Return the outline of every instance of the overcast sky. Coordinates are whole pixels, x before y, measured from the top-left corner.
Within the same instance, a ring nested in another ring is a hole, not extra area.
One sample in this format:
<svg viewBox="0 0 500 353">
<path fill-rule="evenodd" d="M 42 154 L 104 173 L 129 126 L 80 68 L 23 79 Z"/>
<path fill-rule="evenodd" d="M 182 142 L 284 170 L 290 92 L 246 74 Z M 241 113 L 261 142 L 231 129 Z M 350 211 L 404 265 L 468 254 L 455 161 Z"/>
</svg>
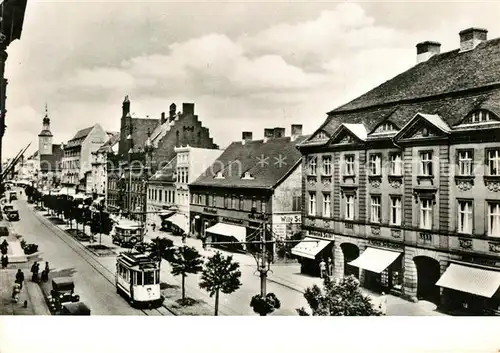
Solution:
<svg viewBox="0 0 500 353">
<path fill-rule="evenodd" d="M 465 3 L 441 2 L 394 3 L 390 2 L 293 2 L 181 2 L 55 1 L 28 0 L 22 38 L 9 46 L 6 73 L 9 83 L 7 90 L 7 129 L 3 144 L 5 157 L 11 156 L 31 140 L 36 148 L 46 101 L 48 105 L 55 143 L 65 142 L 79 129 L 99 123 L 107 130 L 119 131 L 122 98 L 128 94 L 136 117 L 158 117 L 171 103 L 194 102 L 196 112 L 217 143 L 223 147 L 240 137 L 243 130 L 253 131 L 255 138 L 262 138 L 264 128 L 278 126 L 289 128 L 292 123 L 302 123 L 306 133 L 311 133 L 323 122 L 326 112 L 352 99 L 415 64 L 417 42 L 433 39 L 442 43 L 442 52 L 459 47 L 458 31 L 473 26 L 486 28 L 490 39 L 500 36 L 500 2 Z"/>
</svg>

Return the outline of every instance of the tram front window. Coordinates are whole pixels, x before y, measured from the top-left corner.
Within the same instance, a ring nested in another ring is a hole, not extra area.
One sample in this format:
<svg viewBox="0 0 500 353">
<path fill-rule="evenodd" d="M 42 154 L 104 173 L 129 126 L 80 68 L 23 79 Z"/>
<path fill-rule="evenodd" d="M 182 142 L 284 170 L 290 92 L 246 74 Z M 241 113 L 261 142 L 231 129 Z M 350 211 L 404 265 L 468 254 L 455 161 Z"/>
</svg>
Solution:
<svg viewBox="0 0 500 353">
<path fill-rule="evenodd" d="M 142 272 L 135 272 L 135 278 L 136 276 L 135 284 L 138 285 L 142 285 L 143 281 L 143 276 Z"/>
<path fill-rule="evenodd" d="M 148 271 L 144 272 L 144 285 L 151 285 L 155 284 L 155 271 Z"/>
</svg>

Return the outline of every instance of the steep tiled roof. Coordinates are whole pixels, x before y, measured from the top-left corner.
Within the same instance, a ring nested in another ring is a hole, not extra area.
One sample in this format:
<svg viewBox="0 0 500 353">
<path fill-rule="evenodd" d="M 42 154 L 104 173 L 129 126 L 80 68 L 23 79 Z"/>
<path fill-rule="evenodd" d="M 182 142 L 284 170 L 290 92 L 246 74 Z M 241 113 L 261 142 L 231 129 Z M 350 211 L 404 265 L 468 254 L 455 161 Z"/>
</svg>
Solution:
<svg viewBox="0 0 500 353">
<path fill-rule="evenodd" d="M 456 50 L 436 55 L 400 74 L 350 102 L 328 113 L 328 117 L 318 130 L 322 130 L 331 135 L 341 123 L 364 124 L 368 131 L 372 131 L 380 122 L 386 119 L 401 128 L 418 113 L 438 115 L 451 127 L 460 123 L 471 111 L 482 108 L 491 110 L 495 114 L 500 114 L 500 45 L 500 37 L 479 44 L 475 49 L 465 52 L 460 52 Z M 301 145 L 308 145 L 308 141 Z"/>
<path fill-rule="evenodd" d="M 101 146 L 98 150 L 100 152 L 112 152 L 112 147 L 116 145 L 119 141 L 120 137 L 120 133 L 114 133 L 114 134 L 110 136 L 109 140 Z"/>
<path fill-rule="evenodd" d="M 305 140 L 309 136 L 302 136 L 293 141 L 288 137 L 270 139 L 266 143 L 262 140 L 249 141 L 244 144 L 240 142 L 234 142 L 229 146 L 225 150 L 219 158 L 195 181 L 190 185 L 197 186 L 207 186 L 253 188 L 264 188 L 269 189 L 275 187 L 280 180 L 293 170 L 301 159 L 301 154 L 295 146 Z M 242 177 L 247 171 L 252 179 L 243 179 Z M 216 177 L 220 171 L 224 177 L 223 179 Z"/>
<path fill-rule="evenodd" d="M 150 182 L 156 183 L 163 182 L 171 183 L 175 182 L 174 174 L 176 169 L 177 163 L 177 156 L 176 156 L 164 167 L 160 170 L 155 173 L 150 179 Z"/>
<path fill-rule="evenodd" d="M 40 155 L 40 170 L 43 172 L 55 172 L 61 170 L 60 165 L 63 155 L 63 150 L 60 144 L 52 144 L 52 155 Z"/>
<path fill-rule="evenodd" d="M 92 126 L 87 128 L 79 130 L 74 136 L 71 140 L 83 139 L 83 138 L 87 137 L 94 127 L 95 126 Z"/>
<path fill-rule="evenodd" d="M 152 119 L 132 118 L 132 123 L 133 129 L 132 136 L 133 140 L 134 152 L 138 152 L 144 150 L 144 145 L 148 137 L 148 128 L 151 133 L 156 128 L 159 123 L 159 119 Z"/>
</svg>

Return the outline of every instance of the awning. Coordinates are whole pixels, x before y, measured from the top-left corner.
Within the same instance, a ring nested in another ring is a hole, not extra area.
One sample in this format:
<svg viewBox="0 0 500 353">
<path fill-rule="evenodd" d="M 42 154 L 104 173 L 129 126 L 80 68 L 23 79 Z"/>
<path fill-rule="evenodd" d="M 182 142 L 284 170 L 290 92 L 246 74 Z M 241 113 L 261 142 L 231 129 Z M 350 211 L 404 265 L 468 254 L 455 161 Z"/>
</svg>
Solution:
<svg viewBox="0 0 500 353">
<path fill-rule="evenodd" d="M 302 257 L 311 259 L 315 259 L 318 254 L 331 242 L 327 240 L 322 240 L 309 237 L 305 237 L 300 243 L 293 247 L 291 251 L 294 255 Z"/>
<path fill-rule="evenodd" d="M 366 270 L 377 273 L 381 273 L 398 258 L 401 254 L 401 252 L 386 250 L 375 248 L 368 247 L 359 257 L 348 264 Z"/>
<path fill-rule="evenodd" d="M 177 213 L 166 219 L 166 221 L 168 221 L 180 228 L 180 229 L 186 233 L 188 233 L 189 228 L 188 225 L 188 221 L 187 217 L 181 214 Z"/>
<path fill-rule="evenodd" d="M 76 193 L 75 189 L 73 188 L 64 187 L 60 189 L 58 193 L 60 195 L 75 195 Z"/>
<path fill-rule="evenodd" d="M 246 241 L 246 228 L 241 226 L 225 224 L 226 223 L 218 223 L 213 226 L 206 229 L 206 232 L 221 235 L 228 237 L 235 237 L 238 241 L 242 242 Z"/>
<path fill-rule="evenodd" d="M 499 288 L 500 284 L 500 272 L 479 268 L 472 267 L 451 263 L 436 284 L 438 286 L 469 293 L 484 297 L 491 298 Z"/>
</svg>

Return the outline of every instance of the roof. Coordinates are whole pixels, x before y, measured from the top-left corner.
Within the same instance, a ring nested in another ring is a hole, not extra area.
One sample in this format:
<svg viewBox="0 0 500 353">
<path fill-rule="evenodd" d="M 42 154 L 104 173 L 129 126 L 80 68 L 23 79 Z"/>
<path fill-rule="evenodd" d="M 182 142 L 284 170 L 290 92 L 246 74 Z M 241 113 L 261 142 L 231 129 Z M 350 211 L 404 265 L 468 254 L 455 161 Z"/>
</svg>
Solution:
<svg viewBox="0 0 500 353">
<path fill-rule="evenodd" d="M 133 128 L 132 137 L 134 145 L 133 151 L 136 152 L 143 150 L 146 141 L 148 137 L 148 129 L 152 133 L 159 123 L 159 119 L 150 119 L 136 118 L 132 118 L 132 124 Z"/>
<path fill-rule="evenodd" d="M 40 170 L 43 172 L 52 172 L 61 170 L 60 163 L 63 157 L 64 152 L 62 149 L 60 144 L 52 144 L 52 155 L 40 155 Z"/>
<path fill-rule="evenodd" d="M 38 136 L 53 136 L 50 130 L 42 130 L 39 134 Z"/>
<path fill-rule="evenodd" d="M 248 141 L 244 144 L 240 141 L 231 143 L 223 153 L 217 159 L 197 180 L 189 185 L 200 186 L 242 188 L 262 188 L 271 189 L 277 185 L 282 179 L 292 172 L 301 160 L 301 153 L 297 150 L 296 146 L 310 136 L 300 136 L 296 140 L 292 141 L 290 137 L 275 138 L 271 139 L 266 142 L 262 140 Z M 218 178 L 216 177 L 219 171 L 225 178 Z M 246 173 L 249 173 L 250 178 L 242 178 Z"/>
<path fill-rule="evenodd" d="M 344 126 L 349 130 L 356 136 L 360 139 L 362 140 L 366 140 L 367 138 L 367 132 L 365 126 L 362 124 L 354 124 L 344 123 L 343 126 Z"/>
<path fill-rule="evenodd" d="M 94 127 L 95 125 L 92 126 L 84 129 L 79 130 L 70 141 L 73 140 L 82 139 L 88 136 Z"/>
<path fill-rule="evenodd" d="M 154 183 L 155 182 L 175 182 L 175 178 L 174 176 L 177 164 L 177 156 L 170 160 L 167 165 L 158 171 L 151 177 L 149 181 Z"/>
<path fill-rule="evenodd" d="M 112 147 L 119 143 L 120 137 L 120 133 L 113 133 L 113 135 L 111 135 L 107 142 L 102 145 L 98 150 L 100 152 L 112 152 Z"/>
<path fill-rule="evenodd" d="M 458 49 L 433 56 L 426 61 L 416 65 L 348 103 L 328 113 L 328 117 L 317 131 L 322 130 L 331 136 L 342 123 L 357 124 L 363 124 L 367 131 L 371 131 L 384 120 L 390 121 L 400 129 L 419 113 L 437 127 L 445 129 L 457 125 L 471 112 L 478 109 L 487 109 L 500 116 L 500 55 L 500 38 L 481 42 L 475 49 L 460 53 Z M 316 143 L 312 141 L 306 141 L 302 146 Z"/>
</svg>

